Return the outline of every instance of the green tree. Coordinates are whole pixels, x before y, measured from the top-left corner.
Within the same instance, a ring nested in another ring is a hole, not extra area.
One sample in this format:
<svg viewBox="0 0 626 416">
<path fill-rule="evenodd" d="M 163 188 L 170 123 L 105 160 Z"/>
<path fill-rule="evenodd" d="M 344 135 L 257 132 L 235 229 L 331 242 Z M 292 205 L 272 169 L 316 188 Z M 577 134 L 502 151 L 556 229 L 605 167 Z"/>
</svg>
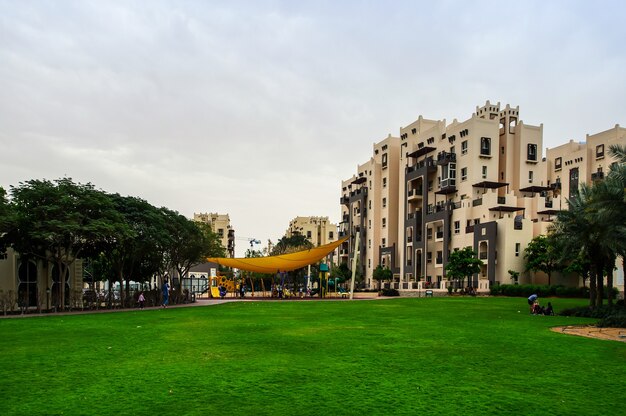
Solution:
<svg viewBox="0 0 626 416">
<path fill-rule="evenodd" d="M 166 223 L 167 230 L 169 234 L 169 245 L 166 250 L 166 254 L 170 264 L 176 271 L 179 277 L 177 290 L 180 291 L 182 283 L 182 279 L 188 272 L 190 268 L 202 262 L 208 257 L 223 257 L 225 254 L 225 250 L 220 241 L 219 237 L 212 230 L 210 225 L 190 220 L 174 211 L 167 210 L 163 209 L 167 217 Z"/>
<path fill-rule="evenodd" d="M 295 234 L 289 237 L 285 236 L 278 240 L 278 241 L 271 251 L 271 255 L 278 255 L 290 253 L 308 249 L 313 247 L 313 244 L 303 235 L 299 234 Z"/>
<path fill-rule="evenodd" d="M 448 278 L 455 279 L 459 279 L 462 288 L 464 285 L 464 280 L 467 276 L 468 280 L 472 277 L 471 276 L 480 272 L 483 261 L 478 258 L 476 252 L 469 246 L 462 249 L 454 251 L 450 254 L 445 268 Z"/>
<path fill-rule="evenodd" d="M 21 256 L 40 258 L 56 265 L 59 278 L 59 306 L 63 310 L 67 302 L 65 279 L 73 262 L 85 252 L 91 250 L 103 241 L 111 241 L 119 234 L 120 216 L 105 193 L 95 189 L 93 185 L 74 183 L 69 177 L 52 181 L 44 180 L 30 180 L 10 189 L 15 211 L 15 222 L 7 234 L 7 240 Z"/>
<path fill-rule="evenodd" d="M 380 291 L 381 287 L 381 283 L 384 281 L 389 281 L 392 279 L 393 275 L 392 271 L 389 268 L 385 267 L 383 268 L 380 264 L 374 269 L 373 274 L 373 279 L 377 281 L 378 283 L 378 288 Z"/>
<path fill-rule="evenodd" d="M 551 285 L 551 279 L 552 273 L 561 269 L 559 258 L 559 254 L 556 249 L 556 245 L 550 241 L 546 235 L 540 235 L 533 238 L 525 249 L 524 259 L 526 260 L 526 271 L 530 271 L 535 272 L 540 271 L 544 273 L 548 276 L 548 285 Z"/>
</svg>

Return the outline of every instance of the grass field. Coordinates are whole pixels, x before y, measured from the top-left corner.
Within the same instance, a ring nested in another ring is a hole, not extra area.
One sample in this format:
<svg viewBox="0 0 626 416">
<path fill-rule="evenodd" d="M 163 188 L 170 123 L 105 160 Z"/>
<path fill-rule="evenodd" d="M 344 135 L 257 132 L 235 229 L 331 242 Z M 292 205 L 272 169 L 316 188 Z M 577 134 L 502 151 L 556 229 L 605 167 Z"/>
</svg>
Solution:
<svg viewBox="0 0 626 416">
<path fill-rule="evenodd" d="M 626 343 L 596 340 L 550 332 L 550 326 L 592 322 L 581 318 L 529 316 L 525 298 L 424 298 L 357 301 L 238 302 L 215 306 L 67 316 L 53 316 L 0 320 L 0 415 L 65 414 L 191 415 L 226 414 L 265 415 L 281 414 L 316 415 L 345 414 L 506 414 L 597 415 L 624 414 L 624 393 L 626 389 Z M 586 301 L 554 299 L 556 310 Z"/>
</svg>

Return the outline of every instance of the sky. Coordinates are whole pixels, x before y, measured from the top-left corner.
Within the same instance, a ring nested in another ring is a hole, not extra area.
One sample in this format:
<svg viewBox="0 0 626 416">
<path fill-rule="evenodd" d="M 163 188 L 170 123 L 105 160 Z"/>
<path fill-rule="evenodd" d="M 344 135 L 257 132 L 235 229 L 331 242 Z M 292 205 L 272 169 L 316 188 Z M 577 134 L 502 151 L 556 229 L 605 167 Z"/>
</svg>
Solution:
<svg viewBox="0 0 626 416">
<path fill-rule="evenodd" d="M 236 254 L 241 256 L 249 246 L 246 239 L 277 241 L 295 216 L 328 216 L 332 222 L 339 222 L 341 181 L 350 178 L 372 155 L 372 145 L 422 116 L 430 119 L 465 120 L 487 100 L 520 107 L 520 118 L 527 124 L 544 126 L 543 149 L 626 124 L 626 3 L 619 1 L 198 1 L 88 1 L 0 1 L 0 187 L 7 189 L 27 180 L 69 178 L 112 193 L 141 197 L 156 206 L 165 206 L 191 218 L 196 211 L 228 214 L 236 234 Z"/>
</svg>

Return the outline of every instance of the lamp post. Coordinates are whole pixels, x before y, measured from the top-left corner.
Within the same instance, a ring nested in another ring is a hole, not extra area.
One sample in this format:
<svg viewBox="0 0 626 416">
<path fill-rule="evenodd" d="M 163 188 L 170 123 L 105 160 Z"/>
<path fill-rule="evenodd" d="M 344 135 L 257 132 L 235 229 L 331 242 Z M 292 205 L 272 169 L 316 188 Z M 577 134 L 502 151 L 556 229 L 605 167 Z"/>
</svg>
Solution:
<svg viewBox="0 0 626 416">
<path fill-rule="evenodd" d="M 51 291 L 49 287 L 46 289 L 47 301 L 46 307 L 49 312 L 50 309 L 50 295 Z"/>
</svg>

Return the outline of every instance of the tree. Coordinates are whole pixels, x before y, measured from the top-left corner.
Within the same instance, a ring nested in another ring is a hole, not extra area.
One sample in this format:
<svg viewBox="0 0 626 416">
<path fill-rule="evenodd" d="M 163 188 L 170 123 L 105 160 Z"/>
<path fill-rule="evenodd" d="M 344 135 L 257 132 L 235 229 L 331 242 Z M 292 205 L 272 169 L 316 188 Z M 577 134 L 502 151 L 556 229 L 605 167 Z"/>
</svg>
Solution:
<svg viewBox="0 0 626 416">
<path fill-rule="evenodd" d="M 553 272 L 561 269 L 559 261 L 559 254 L 555 248 L 555 244 L 550 242 L 547 236 L 543 235 L 538 236 L 533 238 L 525 249 L 524 259 L 526 260 L 526 271 L 530 271 L 535 272 L 540 271 L 545 273 L 548 277 L 548 285 L 551 285 L 551 276 Z"/>
<path fill-rule="evenodd" d="M 13 211 L 12 206 L 9 202 L 6 197 L 6 191 L 0 186 L 0 253 L 5 252 L 6 246 L 4 236 L 11 229 L 13 222 Z"/>
<path fill-rule="evenodd" d="M 205 224 L 190 220 L 174 211 L 162 209 L 167 218 L 166 223 L 167 230 L 169 234 L 169 246 L 166 250 L 168 259 L 171 265 L 176 271 L 179 277 L 177 288 L 180 291 L 182 283 L 182 279 L 188 272 L 191 267 L 202 262 L 206 257 L 223 257 L 225 254 L 225 250 L 221 244 L 219 237 L 213 232 L 209 224 Z"/>
<path fill-rule="evenodd" d="M 466 278 L 470 279 L 472 275 L 479 273 L 484 262 L 477 257 L 477 253 L 469 246 L 462 249 L 454 251 L 449 256 L 445 269 L 448 277 L 454 279 L 460 279 L 460 285 L 463 286 L 465 277 Z"/>
<path fill-rule="evenodd" d="M 513 280 L 515 285 L 517 285 L 519 280 L 520 272 L 512 270 L 508 270 L 509 275 L 510 275 L 512 280 Z"/>
<path fill-rule="evenodd" d="M 289 237 L 283 236 L 276 244 L 272 250 L 271 255 L 278 255 L 290 253 L 308 249 L 312 248 L 314 244 L 303 235 L 299 234 L 295 234 Z"/>
<path fill-rule="evenodd" d="M 7 239 L 20 256 L 40 258 L 55 265 L 59 281 L 59 307 L 63 310 L 67 302 L 65 279 L 73 262 L 86 251 L 103 241 L 111 241 L 118 234 L 121 218 L 104 192 L 97 190 L 90 184 L 75 183 L 68 177 L 51 182 L 46 180 L 30 180 L 10 189 L 15 210 L 15 222 L 7 234 Z"/>
<path fill-rule="evenodd" d="M 382 281 L 388 281 L 392 279 L 393 275 L 392 271 L 388 268 L 387 267 L 383 268 L 380 264 L 374 269 L 373 274 L 373 279 L 377 281 L 378 281 L 378 288 L 380 291 Z"/>
</svg>

